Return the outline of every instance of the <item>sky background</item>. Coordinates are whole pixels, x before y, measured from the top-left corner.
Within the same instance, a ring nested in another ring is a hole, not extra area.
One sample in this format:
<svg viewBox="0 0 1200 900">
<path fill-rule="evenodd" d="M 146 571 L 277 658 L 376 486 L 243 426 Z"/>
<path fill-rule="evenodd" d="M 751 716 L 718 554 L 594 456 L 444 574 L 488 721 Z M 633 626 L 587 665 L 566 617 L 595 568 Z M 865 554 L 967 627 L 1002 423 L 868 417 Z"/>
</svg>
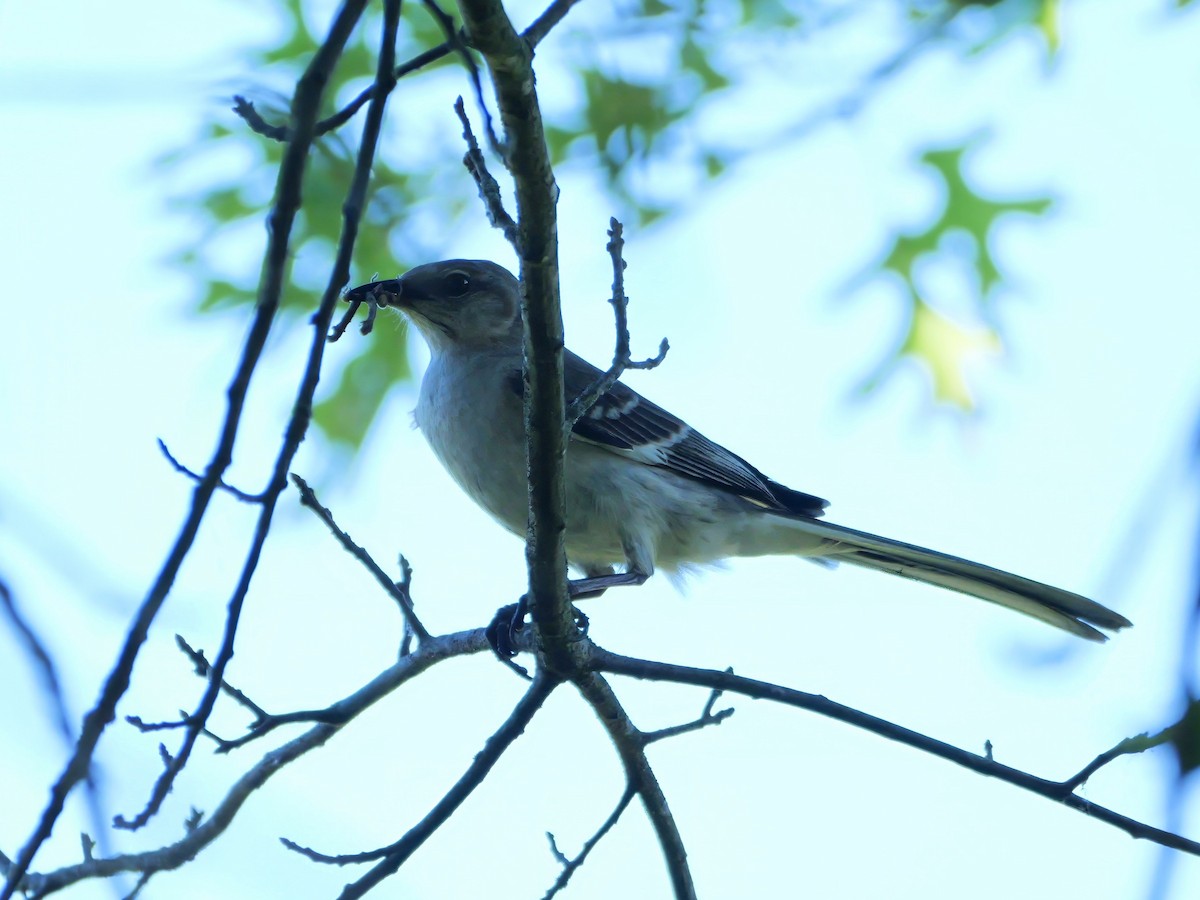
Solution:
<svg viewBox="0 0 1200 900">
<path fill-rule="evenodd" d="M 626 234 L 635 354 L 672 340 L 666 364 L 629 382 L 782 482 L 831 499 L 831 520 L 959 554 L 1096 597 L 1137 624 L 1106 646 L 1086 645 L 984 603 L 847 567 L 831 573 L 790 559 L 736 561 L 675 591 L 664 579 L 607 596 L 590 611 L 594 639 L 620 653 L 724 669 L 821 694 L 973 751 L 990 739 L 999 761 L 1061 779 L 1122 738 L 1169 724 L 1177 711 L 1182 622 L 1194 580 L 1198 302 L 1200 19 L 1157 2 L 1065 4 L 1062 55 L 1049 73 L 1037 39 L 1018 38 L 973 66 L 936 52 L 882 90 L 861 116 L 746 160 L 670 224 Z M 196 229 L 166 199 L 204 172 L 161 174 L 153 161 L 194 139 L 199 120 L 256 77 L 237 64 L 237 50 L 275 34 L 265 10 L 212 0 L 190 4 L 6 4 L 0 8 L 0 253 L 11 332 L 0 355 L 0 570 L 58 662 L 73 715 L 85 712 L 185 512 L 191 488 L 158 454 L 156 437 L 195 468 L 208 460 L 249 312 L 196 317 L 193 287 L 164 262 Z M 655 745 L 650 754 L 686 843 L 703 897 L 1147 897 L 1159 849 L 1036 797 L 820 717 L 730 697 L 738 713 L 721 727 Z M 389 844 L 428 811 L 507 714 L 523 685 L 486 657 L 445 663 L 397 693 L 255 795 L 228 833 L 184 870 L 155 877 L 143 897 L 332 896 L 356 871 L 317 866 L 280 848 L 280 834 L 331 853 Z M 971 370 L 979 412 L 969 419 L 934 406 L 923 372 L 906 367 L 865 400 L 854 389 L 895 341 L 902 307 L 893 285 L 843 291 L 898 228 L 919 227 L 937 206 L 936 183 L 911 162 L 921 148 L 989 132 L 967 168 L 984 194 L 1054 193 L 1059 202 L 1048 221 L 1012 217 L 994 247 L 1011 280 L 999 308 L 1006 344 Z M 617 803 L 623 782 L 617 759 L 589 709 L 563 688 L 460 812 L 377 897 L 540 896 L 557 875 L 543 832 L 572 854 Z M 523 590 L 522 547 L 461 496 L 409 423 L 415 388 L 396 390 L 364 451 L 349 461 L 310 439 L 295 462 L 347 530 L 384 562 L 402 551 L 415 566 L 414 597 L 434 632 L 477 627 Z M 289 493 L 282 504 L 246 612 L 229 679 L 272 712 L 320 706 L 353 691 L 393 661 L 400 628 L 392 605 Z M 220 496 L 142 655 L 120 713 L 171 719 L 201 690 L 171 636 L 213 651 L 255 512 Z M 10 633 L 0 630 L 0 848 L 11 855 L 24 842 L 65 757 L 28 661 Z M 564 313 L 570 345 L 599 364 L 611 354 L 606 200 L 585 172 L 560 177 Z M 274 339 L 257 377 L 230 481 L 254 491 L 277 449 L 307 332 Z M 643 813 L 633 808 L 572 882 L 571 897 L 666 896 L 667 878 Z M 269 748 L 264 741 L 227 758 L 198 752 L 154 826 L 117 843 L 130 850 L 176 839 L 190 807 L 212 810 L 230 783 Z M 1164 825 L 1172 760 L 1163 750 L 1114 763 L 1083 788 L 1089 800 Z M 109 812 L 136 813 L 159 769 L 155 739 L 114 724 L 99 749 Z M 706 699 L 700 690 L 617 683 L 635 723 L 649 730 L 694 718 Z M 787 85 L 766 85 L 708 127 L 772 124 Z M 85 808 L 75 797 L 36 867 L 77 862 Z M 447 255 L 513 259 L 479 215 L 450 240 Z M 800 80 L 866 47 L 837 46 L 796 59 Z M 1170 897 L 1200 892 L 1200 860 L 1179 859 Z M 424 99 L 438 128 L 453 134 L 453 87 Z M 369 339 L 404 342 L 423 360 L 420 341 L 384 320 Z M 228 737 L 245 725 L 240 710 L 220 706 L 214 723 Z M 363 339 L 352 331 L 326 358 L 338 367 Z M 1195 802 L 1180 830 L 1200 837 Z M 112 896 L 110 888 L 83 886 L 76 896 Z"/>
</svg>

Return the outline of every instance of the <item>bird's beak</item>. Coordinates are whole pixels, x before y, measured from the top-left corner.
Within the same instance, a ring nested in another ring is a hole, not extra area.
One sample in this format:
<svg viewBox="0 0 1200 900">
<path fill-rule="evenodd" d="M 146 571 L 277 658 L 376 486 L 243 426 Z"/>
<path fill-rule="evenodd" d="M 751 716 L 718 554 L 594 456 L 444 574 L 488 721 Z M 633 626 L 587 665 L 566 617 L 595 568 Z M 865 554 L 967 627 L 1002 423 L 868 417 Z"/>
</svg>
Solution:
<svg viewBox="0 0 1200 900">
<path fill-rule="evenodd" d="M 402 307 L 406 306 L 402 301 L 403 287 L 400 279 L 389 279 L 364 284 L 351 289 L 346 293 L 345 298 L 348 302 L 370 302 L 382 308 L 390 306 Z"/>
</svg>

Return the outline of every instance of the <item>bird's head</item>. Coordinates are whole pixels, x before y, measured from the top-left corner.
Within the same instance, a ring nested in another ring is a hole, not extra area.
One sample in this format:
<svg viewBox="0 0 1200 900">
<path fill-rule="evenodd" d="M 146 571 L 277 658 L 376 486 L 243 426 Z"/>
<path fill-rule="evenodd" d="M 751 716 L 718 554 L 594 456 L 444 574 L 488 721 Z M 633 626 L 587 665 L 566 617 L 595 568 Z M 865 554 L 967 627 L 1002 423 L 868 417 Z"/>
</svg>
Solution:
<svg viewBox="0 0 1200 900">
<path fill-rule="evenodd" d="M 521 331 L 519 282 L 508 270 L 490 261 L 457 259 L 430 263 L 413 268 L 399 278 L 365 284 L 350 290 L 346 296 L 348 300 L 371 301 L 382 307 L 396 308 L 407 316 L 420 331 L 434 354 L 450 348 L 477 350 L 511 342 L 515 336 L 519 345 Z"/>
</svg>

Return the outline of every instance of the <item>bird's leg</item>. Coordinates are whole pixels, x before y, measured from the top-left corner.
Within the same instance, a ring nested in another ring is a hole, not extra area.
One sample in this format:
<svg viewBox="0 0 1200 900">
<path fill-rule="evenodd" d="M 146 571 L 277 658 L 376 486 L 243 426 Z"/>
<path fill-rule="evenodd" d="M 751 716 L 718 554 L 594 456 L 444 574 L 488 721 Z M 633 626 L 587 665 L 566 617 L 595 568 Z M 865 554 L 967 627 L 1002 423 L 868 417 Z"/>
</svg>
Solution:
<svg viewBox="0 0 1200 900">
<path fill-rule="evenodd" d="M 495 654 L 507 663 L 518 654 L 517 636 L 523 630 L 525 617 L 529 611 L 529 597 L 527 593 L 520 597 L 517 603 L 499 608 L 486 630 L 487 639 Z M 600 596 L 610 587 L 637 586 L 647 581 L 651 573 L 634 566 L 625 572 L 616 573 L 611 566 L 586 569 L 586 577 L 567 581 L 568 595 L 571 602 Z M 589 623 L 588 617 L 578 609 L 573 607 L 575 625 L 586 635 Z"/>
<path fill-rule="evenodd" d="M 591 598 L 601 595 L 609 588 L 627 586 L 639 586 L 647 581 L 650 575 L 636 570 L 626 572 L 618 573 L 611 573 L 568 581 L 568 593 L 571 600 Z"/>
</svg>

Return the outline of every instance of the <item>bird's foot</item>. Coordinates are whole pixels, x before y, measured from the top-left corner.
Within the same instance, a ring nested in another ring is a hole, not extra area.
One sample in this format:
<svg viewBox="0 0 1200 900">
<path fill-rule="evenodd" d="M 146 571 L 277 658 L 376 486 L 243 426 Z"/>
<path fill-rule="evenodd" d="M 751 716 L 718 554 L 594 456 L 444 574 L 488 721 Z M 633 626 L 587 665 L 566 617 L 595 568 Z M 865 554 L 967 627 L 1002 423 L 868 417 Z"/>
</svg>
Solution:
<svg viewBox="0 0 1200 900">
<path fill-rule="evenodd" d="M 486 637 L 494 653 L 503 660 L 509 660 L 518 654 L 517 642 L 519 633 L 524 629 L 524 620 L 528 610 L 528 595 L 522 595 L 518 602 L 499 608 L 486 630 Z"/>
<path fill-rule="evenodd" d="M 518 602 L 499 608 L 487 627 L 485 633 L 489 644 L 497 657 L 523 675 L 528 676 L 527 670 L 511 661 L 519 652 L 518 642 L 520 633 L 525 629 L 525 618 L 528 612 L 528 595 L 522 595 Z M 575 625 L 579 630 L 581 636 L 587 636 L 590 623 L 589 617 L 576 607 L 572 607 Z"/>
<path fill-rule="evenodd" d="M 574 622 L 576 627 L 580 633 L 580 637 L 587 637 L 590 624 L 588 616 L 576 607 L 573 606 Z"/>
</svg>

